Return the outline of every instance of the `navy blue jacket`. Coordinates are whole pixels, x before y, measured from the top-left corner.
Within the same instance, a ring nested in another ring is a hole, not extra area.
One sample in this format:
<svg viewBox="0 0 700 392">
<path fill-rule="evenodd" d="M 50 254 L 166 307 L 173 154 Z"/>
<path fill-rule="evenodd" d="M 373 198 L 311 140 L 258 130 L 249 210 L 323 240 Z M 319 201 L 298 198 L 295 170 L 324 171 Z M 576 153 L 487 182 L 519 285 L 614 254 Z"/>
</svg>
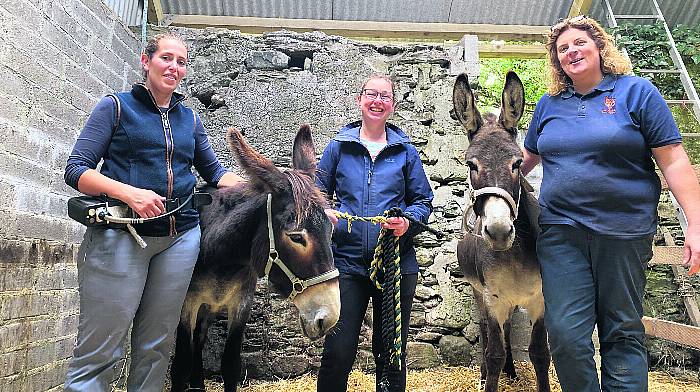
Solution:
<svg viewBox="0 0 700 392">
<path fill-rule="evenodd" d="M 368 151 L 359 138 L 360 120 L 344 126 L 326 148 L 317 168 L 317 185 L 330 197 L 335 196 L 337 210 L 359 216 L 376 216 L 393 207 L 400 207 L 403 211 L 425 224 L 431 212 L 433 195 L 417 151 L 403 130 L 391 124 L 386 124 L 387 146 L 381 150 L 373 162 Z M 367 276 L 381 226 L 363 222 L 353 222 L 350 233 L 346 221 L 340 219 L 333 236 L 333 249 L 336 266 L 342 273 Z M 412 244 L 412 237 L 419 232 L 415 224 L 411 224 L 408 231 L 401 237 L 400 245 L 402 274 L 416 274 L 418 270 L 415 250 Z"/>
<path fill-rule="evenodd" d="M 215 185 L 226 171 L 220 164 L 214 153 L 200 119 L 193 110 L 183 105 L 184 96 L 174 92 L 168 108 L 159 108 L 149 91 L 141 84 L 135 84 L 131 91 L 116 94 L 122 107 L 117 127 L 113 130 L 116 120 L 116 106 L 111 98 L 105 97 L 98 103 L 85 124 L 68 159 L 64 177 L 67 184 L 76 189 L 80 176 L 87 170 L 96 168 L 100 160 L 104 159 L 100 172 L 104 175 L 115 180 L 138 188 L 149 189 L 168 199 L 186 197 L 193 192 L 196 180 L 192 170 L 193 165 L 205 181 Z M 167 236 L 195 227 L 199 222 L 198 212 L 191 208 L 171 217 L 135 226 L 139 234 L 149 236 Z"/>
</svg>

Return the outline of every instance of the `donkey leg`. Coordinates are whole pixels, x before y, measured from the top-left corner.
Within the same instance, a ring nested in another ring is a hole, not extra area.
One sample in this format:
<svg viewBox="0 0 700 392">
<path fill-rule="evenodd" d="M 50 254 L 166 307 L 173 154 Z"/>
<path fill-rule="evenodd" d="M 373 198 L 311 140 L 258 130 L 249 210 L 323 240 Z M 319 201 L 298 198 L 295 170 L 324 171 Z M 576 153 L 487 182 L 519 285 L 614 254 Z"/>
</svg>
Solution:
<svg viewBox="0 0 700 392">
<path fill-rule="evenodd" d="M 498 388 L 498 379 L 506 361 L 506 356 L 502 329 L 501 324 L 493 315 L 488 314 L 488 344 L 485 351 L 486 371 L 486 379 L 485 392 L 497 392 Z"/>
<path fill-rule="evenodd" d="M 170 369 L 171 383 L 171 392 L 184 392 L 187 388 L 187 382 L 191 370 L 192 348 L 192 343 L 190 329 L 187 325 L 186 322 L 181 319 L 177 328 L 176 337 L 175 352 Z"/>
<path fill-rule="evenodd" d="M 236 392 L 238 381 L 241 374 L 241 351 L 245 328 L 247 322 L 251 311 L 256 280 L 247 281 L 247 286 L 243 287 L 240 292 L 245 293 L 243 298 L 233 306 L 228 309 L 229 327 L 221 364 L 221 369 L 225 392 Z"/>
<path fill-rule="evenodd" d="M 189 378 L 189 384 L 190 388 L 199 388 L 204 389 L 204 373 L 202 355 L 209 327 L 210 326 L 214 316 L 210 313 L 211 307 L 207 304 L 202 304 L 197 314 L 197 320 L 193 335 L 193 349 L 190 357 L 192 365 L 191 372 Z"/>
<path fill-rule="evenodd" d="M 240 355 L 243 338 L 247 316 L 244 320 L 234 320 L 229 329 L 222 360 L 221 370 L 224 383 L 224 392 L 236 392 L 238 382 L 241 372 L 241 355 Z"/>
<path fill-rule="evenodd" d="M 529 348 L 529 356 L 535 370 L 537 382 L 538 392 L 550 392 L 549 375 L 549 370 L 551 359 L 547 339 L 547 335 L 544 323 L 544 317 L 542 316 L 536 320 L 533 326 Z"/>
<path fill-rule="evenodd" d="M 504 324 L 504 332 L 505 347 L 506 357 L 505 364 L 503 370 L 506 375 L 511 379 L 517 378 L 511 347 L 511 341 L 510 337 L 511 331 L 511 319 L 508 319 Z"/>
<path fill-rule="evenodd" d="M 481 353 L 480 378 L 483 383 L 486 379 L 486 349 L 488 346 L 488 331 L 487 310 L 484 303 L 482 294 L 473 288 L 473 294 L 479 310 L 479 327 L 480 335 Z"/>
</svg>

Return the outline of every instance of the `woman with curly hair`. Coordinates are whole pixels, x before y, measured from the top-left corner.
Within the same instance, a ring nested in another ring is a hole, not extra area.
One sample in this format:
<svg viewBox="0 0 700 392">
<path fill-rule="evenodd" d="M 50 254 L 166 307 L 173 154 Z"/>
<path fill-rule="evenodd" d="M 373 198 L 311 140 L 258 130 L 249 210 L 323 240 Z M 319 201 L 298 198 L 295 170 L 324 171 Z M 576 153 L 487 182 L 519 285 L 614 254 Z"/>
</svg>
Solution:
<svg viewBox="0 0 700 392">
<path fill-rule="evenodd" d="M 631 64 L 615 47 L 611 36 L 594 20 L 584 15 L 564 20 L 552 26 L 547 43 L 551 80 L 548 92 L 538 102 L 525 141 L 525 158 L 521 168 L 525 175 L 541 160 L 544 174 L 539 199 L 541 233 L 536 245 L 542 273 L 546 325 L 553 359 L 563 391 L 646 391 L 648 368 L 642 305 L 645 282 L 645 268 L 652 255 L 652 240 L 657 227 L 657 208 L 661 186 L 654 167 L 657 163 L 688 219 L 684 261 L 693 275 L 700 270 L 700 187 L 681 143 L 681 135 L 668 107 L 658 90 L 648 80 L 630 75 Z M 599 381 L 594 358 L 594 347 L 591 337 L 596 325 L 600 342 L 601 365 Z"/>
</svg>

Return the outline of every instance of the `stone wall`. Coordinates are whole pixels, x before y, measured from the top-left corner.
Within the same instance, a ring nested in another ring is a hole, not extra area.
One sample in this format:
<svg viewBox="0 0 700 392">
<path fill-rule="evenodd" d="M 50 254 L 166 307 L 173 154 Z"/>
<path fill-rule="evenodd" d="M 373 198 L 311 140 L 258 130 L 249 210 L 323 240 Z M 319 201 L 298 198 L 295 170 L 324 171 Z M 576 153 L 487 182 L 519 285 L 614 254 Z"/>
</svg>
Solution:
<svg viewBox="0 0 700 392">
<path fill-rule="evenodd" d="M 465 37 L 460 44 L 449 48 L 427 45 L 391 45 L 362 43 L 320 33 L 276 32 L 253 38 L 228 29 L 181 30 L 190 45 L 191 64 L 184 87 L 191 97 L 188 103 L 200 112 L 218 154 L 228 166 L 235 167 L 224 141 L 225 128 L 232 126 L 239 127 L 254 146 L 280 166 L 289 166 L 289 151 L 295 133 L 301 123 L 310 123 L 318 155 L 342 125 L 359 118 L 359 111 L 354 100 L 364 79 L 375 71 L 391 75 L 396 83 L 396 111 L 390 120 L 407 131 L 420 153 L 435 194 L 431 225 L 450 234 L 450 238 L 439 242 L 429 233 L 416 237 L 420 270 L 419 281 L 410 322 L 411 329 L 408 347 L 408 367 L 415 369 L 446 365 L 472 365 L 477 360 L 478 328 L 470 287 L 459 279 L 454 239 L 461 226 L 461 215 L 467 170 L 462 158 L 468 142 L 465 132 L 451 116 L 453 83 L 457 73 L 466 71 L 474 81 L 479 73 L 475 37 Z M 281 298 L 265 296 L 266 288 L 262 285 L 248 328 L 244 345 L 245 378 L 293 377 L 318 368 L 323 341 L 312 342 L 302 336 L 294 308 Z M 218 372 L 225 323 L 221 321 L 211 332 L 206 366 L 210 373 Z M 356 366 L 373 371 L 370 329 L 364 326 Z M 516 327 L 516 334 L 527 339 L 529 333 Z M 516 325 L 527 324 L 523 315 L 518 314 Z M 522 352 L 523 338 L 516 340 L 516 348 Z"/>
<path fill-rule="evenodd" d="M 140 78 L 138 65 L 139 42 L 100 0 L 5 0 L 0 3 L 0 157 L 0 392 L 60 390 L 75 341 L 79 307 L 75 258 L 77 243 L 82 239 L 83 227 L 66 217 L 66 199 L 76 193 L 64 184 L 63 175 L 66 159 L 82 125 L 99 98 L 107 92 L 122 90 Z"/>
<path fill-rule="evenodd" d="M 138 61 L 139 42 L 100 0 L 4 0 L 0 7 L 0 124 L 0 391 L 59 391 L 75 340 L 78 317 L 78 300 L 75 256 L 84 228 L 65 216 L 66 200 L 77 193 L 63 184 L 63 169 L 71 147 L 91 109 L 105 93 L 127 89 L 130 84 L 140 79 Z M 391 121 L 407 130 L 420 152 L 436 196 L 431 224 L 453 236 L 459 231 L 466 171 L 461 159 L 467 136 L 450 116 L 452 83 L 457 72 L 468 71 L 473 81 L 478 73 L 475 37 L 468 37 L 459 45 L 449 48 L 427 45 L 390 45 L 361 43 L 317 33 L 298 34 L 279 32 L 258 37 L 244 36 L 234 31 L 209 29 L 205 30 L 181 30 L 191 45 L 192 63 L 182 89 L 192 97 L 187 102 L 201 113 L 213 143 L 224 164 L 236 168 L 224 142 L 224 129 L 232 125 L 241 128 L 254 146 L 281 166 L 289 166 L 289 147 L 299 123 L 311 123 L 318 154 L 342 124 L 360 117 L 353 98 L 364 78 L 375 71 L 390 74 L 397 80 L 397 110 Z M 416 238 L 421 269 L 412 317 L 408 355 L 410 368 L 425 368 L 437 365 L 471 365 L 478 360 L 478 330 L 469 287 L 460 281 L 454 255 L 455 240 L 438 241 L 427 233 Z M 294 308 L 261 285 L 244 343 L 245 377 L 250 378 L 292 377 L 318 368 L 322 345 L 302 337 Z M 216 373 L 224 336 L 220 324 L 211 331 L 206 357 L 208 373 Z M 525 313 L 517 312 L 513 331 L 516 356 L 523 359 L 529 327 Z M 362 330 L 357 366 L 372 371 L 368 326 Z"/>
<path fill-rule="evenodd" d="M 75 258 L 84 228 L 65 216 L 66 200 L 77 193 L 63 183 L 62 174 L 70 149 L 88 115 L 100 97 L 109 92 L 124 90 L 140 78 L 138 60 L 139 42 L 102 2 L 95 0 L 7 0 L 0 5 L 0 74 L 4 83 L 0 84 L 0 307 L 0 391 L 59 390 L 75 340 L 79 303 Z M 407 130 L 420 150 L 437 194 L 433 222 L 442 230 L 457 231 L 459 207 L 454 200 L 463 193 L 464 172 L 459 157 L 467 137 L 450 117 L 452 75 L 468 70 L 474 80 L 478 72 L 475 37 L 467 38 L 462 45 L 447 49 L 429 45 L 394 46 L 364 44 L 318 33 L 296 34 L 284 32 L 249 38 L 234 31 L 210 30 L 182 30 L 191 45 L 192 64 L 183 90 L 193 96 L 187 102 L 201 113 L 217 151 L 228 165 L 235 167 L 224 144 L 224 128 L 233 125 L 243 129 L 254 145 L 281 166 L 289 165 L 288 147 L 297 128 L 303 121 L 311 124 L 319 154 L 340 125 L 359 117 L 353 97 L 363 79 L 374 71 L 392 74 L 397 80 L 398 106 L 393 121 Z M 449 269 L 454 270 L 454 243 L 438 242 L 426 234 L 418 238 L 422 275 L 412 318 L 411 367 L 428 367 L 439 363 L 472 364 L 476 333 L 467 286 L 450 278 Z M 278 298 L 260 295 L 248 330 L 245 351 L 247 377 L 293 376 L 318 367 L 320 343 L 302 339 L 293 307 Z M 359 364 L 371 367 L 367 329 L 363 331 Z M 209 355 L 210 371 L 216 371 L 217 341 L 222 333 L 214 331 Z"/>
</svg>

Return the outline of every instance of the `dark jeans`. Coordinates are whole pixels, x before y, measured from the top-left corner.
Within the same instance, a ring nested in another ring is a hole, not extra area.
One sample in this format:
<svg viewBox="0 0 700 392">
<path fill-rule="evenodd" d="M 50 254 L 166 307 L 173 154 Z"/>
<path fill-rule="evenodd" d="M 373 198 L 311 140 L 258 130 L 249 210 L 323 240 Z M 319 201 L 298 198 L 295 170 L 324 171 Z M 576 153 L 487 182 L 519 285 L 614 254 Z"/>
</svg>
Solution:
<svg viewBox="0 0 700 392">
<path fill-rule="evenodd" d="M 377 389 L 381 378 L 384 364 L 383 345 L 381 334 L 381 293 L 367 277 L 353 275 L 341 274 L 339 278 L 340 285 L 341 305 L 340 317 L 336 326 L 325 338 L 323 355 L 318 376 L 317 392 L 337 392 L 346 391 L 348 378 L 356 357 L 361 326 L 371 297 L 373 305 L 372 349 L 375 360 Z M 401 276 L 400 292 L 401 312 L 402 323 L 401 327 L 402 343 L 401 371 L 390 370 L 388 376 L 391 391 L 405 391 L 406 381 L 406 368 L 405 363 L 407 338 L 412 304 L 417 282 L 417 274 L 410 274 Z"/>
<path fill-rule="evenodd" d="M 621 239 L 598 235 L 566 225 L 544 225 L 537 244 L 537 251 L 541 267 L 545 305 L 545 324 L 548 331 L 551 353 L 560 383 L 563 391 L 582 392 L 601 391 L 647 391 L 648 367 L 644 328 L 641 319 L 643 315 L 642 302 L 646 282 L 645 269 L 652 255 L 652 236 L 639 239 Z M 601 360 L 601 379 L 599 384 L 594 358 L 594 347 L 591 336 L 596 324 L 598 328 Z"/>
</svg>

